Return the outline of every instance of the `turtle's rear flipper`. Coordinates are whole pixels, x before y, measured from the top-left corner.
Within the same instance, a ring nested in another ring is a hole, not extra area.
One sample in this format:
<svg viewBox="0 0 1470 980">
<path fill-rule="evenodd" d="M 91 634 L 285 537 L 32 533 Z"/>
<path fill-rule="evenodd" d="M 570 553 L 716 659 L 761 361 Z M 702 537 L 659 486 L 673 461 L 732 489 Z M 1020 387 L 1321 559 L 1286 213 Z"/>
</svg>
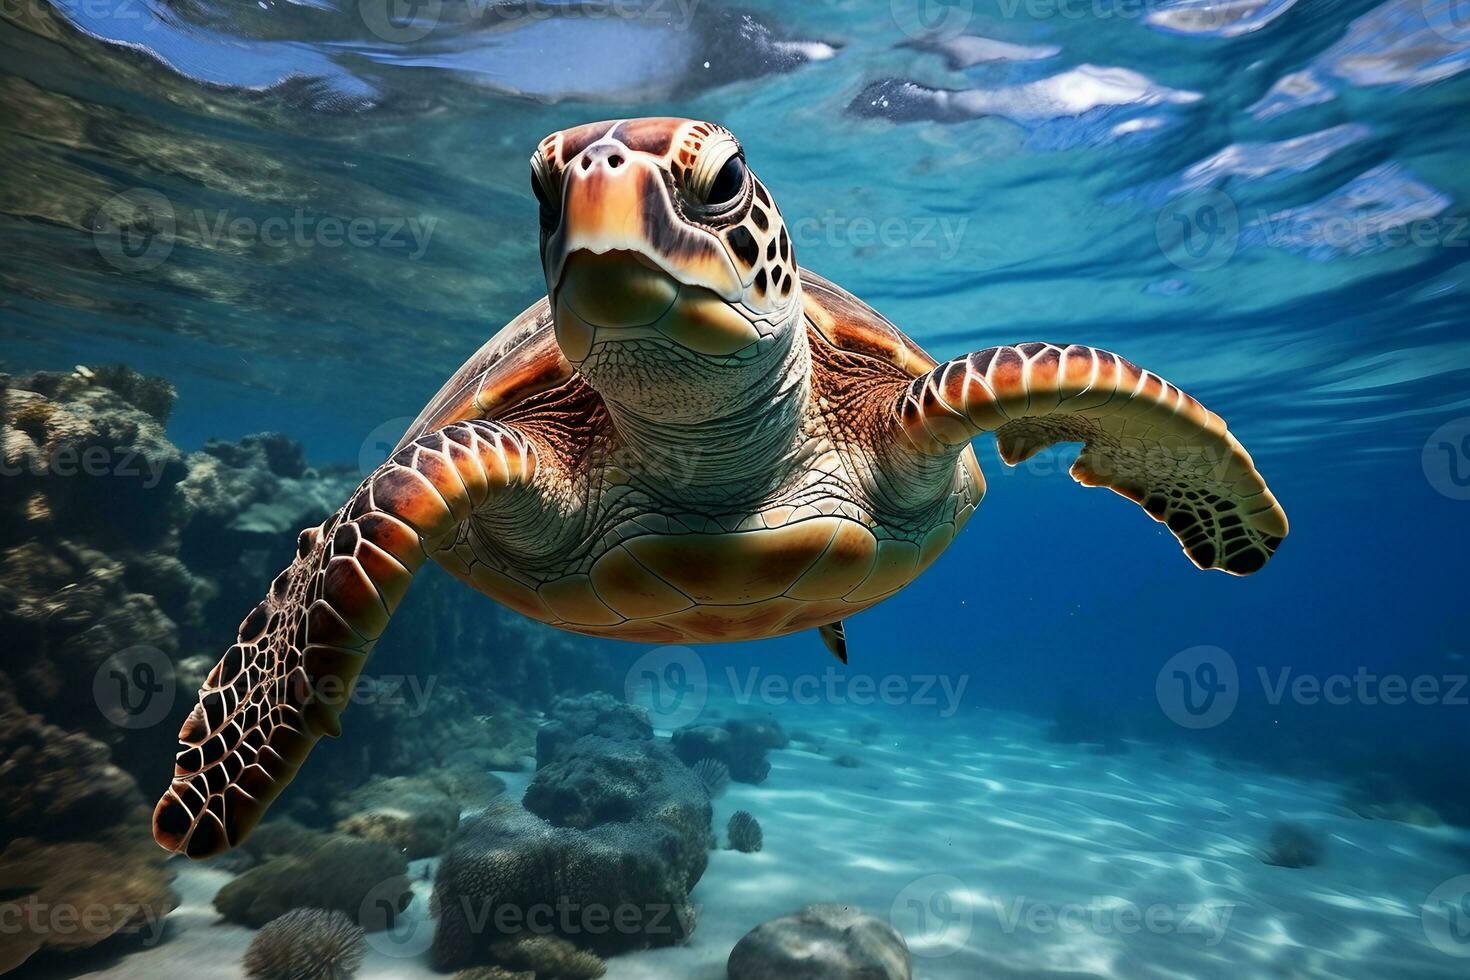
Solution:
<svg viewBox="0 0 1470 980">
<path fill-rule="evenodd" d="M 995 432 L 1001 458 L 1013 466 L 1055 443 L 1080 442 L 1084 446 L 1070 474 L 1083 485 L 1107 487 L 1139 504 L 1153 519 L 1165 523 L 1197 566 L 1245 576 L 1264 566 L 1288 531 L 1286 516 L 1245 451 L 1220 418 L 1177 387 L 1111 353 L 1088 347 L 1032 343 L 987 349 L 948 362 L 915 379 L 901 394 L 894 415 L 902 443 L 923 456 L 952 454 L 980 433 Z"/>
<path fill-rule="evenodd" d="M 154 836 L 161 846 L 200 859 L 241 843 L 300 766 L 320 736 L 340 734 L 339 717 L 366 658 L 425 558 L 470 514 L 513 488 L 528 486 L 536 468 L 535 452 L 522 436 L 500 423 L 476 421 L 453 424 L 410 443 L 374 472 L 335 516 L 300 535 L 295 561 L 276 578 L 267 597 L 243 620 L 237 641 L 205 680 L 198 703 L 182 727 L 174 779 L 153 813 Z"/>
</svg>

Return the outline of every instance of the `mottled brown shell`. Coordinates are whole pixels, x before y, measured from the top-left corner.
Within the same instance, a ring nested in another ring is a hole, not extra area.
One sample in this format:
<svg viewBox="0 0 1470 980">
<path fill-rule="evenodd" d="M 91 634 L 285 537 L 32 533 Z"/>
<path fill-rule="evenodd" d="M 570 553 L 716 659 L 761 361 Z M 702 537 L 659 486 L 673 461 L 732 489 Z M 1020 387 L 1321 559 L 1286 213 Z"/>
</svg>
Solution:
<svg viewBox="0 0 1470 980">
<path fill-rule="evenodd" d="M 801 269 L 805 313 L 820 333 L 838 349 L 867 355 L 892 364 L 912 377 L 918 377 L 937 367 L 937 362 L 922 348 L 881 315 L 840 287 L 807 269 Z"/>
<path fill-rule="evenodd" d="M 557 345 L 549 302 L 544 298 L 524 311 L 487 341 L 445 384 L 409 428 L 395 450 L 399 450 L 421 436 L 455 422 L 479 419 L 494 420 L 530 396 L 558 387 L 571 377 L 574 370 Z"/>
</svg>

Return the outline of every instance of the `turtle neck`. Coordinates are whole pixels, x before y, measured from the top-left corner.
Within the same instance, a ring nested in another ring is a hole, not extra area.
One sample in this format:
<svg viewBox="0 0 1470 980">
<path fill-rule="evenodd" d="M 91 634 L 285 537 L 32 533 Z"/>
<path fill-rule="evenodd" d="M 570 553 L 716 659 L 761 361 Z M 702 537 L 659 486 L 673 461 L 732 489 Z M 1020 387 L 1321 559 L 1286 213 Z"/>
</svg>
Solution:
<svg viewBox="0 0 1470 980">
<path fill-rule="evenodd" d="M 751 370 L 756 374 L 732 406 L 712 405 L 708 416 L 676 420 L 653 418 L 614 398 L 604 398 L 613 424 L 643 476 L 653 482 L 686 492 L 692 488 L 708 488 L 732 500 L 747 490 L 758 493 L 782 481 L 799 446 L 799 434 L 810 394 L 810 352 L 807 336 L 800 319 L 800 304 L 793 304 L 798 312 L 770 352 L 759 353 L 754 364 L 732 366 L 728 370 Z"/>
</svg>

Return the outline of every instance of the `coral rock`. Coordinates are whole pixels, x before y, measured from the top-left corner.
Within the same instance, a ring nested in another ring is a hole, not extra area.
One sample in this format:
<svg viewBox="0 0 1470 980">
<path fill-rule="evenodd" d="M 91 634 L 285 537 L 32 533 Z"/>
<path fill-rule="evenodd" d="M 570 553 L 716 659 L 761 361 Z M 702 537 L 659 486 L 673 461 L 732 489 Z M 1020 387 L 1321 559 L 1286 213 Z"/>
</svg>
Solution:
<svg viewBox="0 0 1470 980">
<path fill-rule="evenodd" d="M 482 813 L 464 820 L 438 870 L 433 898 L 439 919 L 432 954 L 437 967 L 448 970 L 486 962 L 490 945 L 527 934 L 556 934 L 583 948 L 606 952 L 678 943 L 693 929 L 693 908 L 687 896 L 705 870 L 711 838 L 709 798 L 695 777 L 665 746 L 651 740 L 618 741 L 587 735 L 534 777 L 523 802 L 499 800 Z"/>
<path fill-rule="evenodd" d="M 295 908 L 316 908 L 342 911 L 370 930 L 390 924 L 382 919 L 380 909 L 364 908 L 367 899 L 380 897 L 396 904 L 401 912 L 411 898 L 406 861 L 395 849 L 381 843 L 335 834 L 322 836 L 309 850 L 272 857 L 226 884 L 215 896 L 214 904 L 218 912 L 228 920 L 257 928 Z M 362 921 L 359 917 L 365 911 L 376 915 L 371 921 Z"/>
<path fill-rule="evenodd" d="M 726 720 L 722 726 L 704 725 L 690 726 L 674 731 L 672 741 L 674 750 L 687 764 L 694 765 L 702 758 L 712 758 L 722 762 L 728 767 L 731 778 L 738 782 L 757 784 L 764 781 L 771 768 L 766 754 L 771 750 L 785 748 L 790 741 L 778 724 L 768 720 Z"/>
<path fill-rule="evenodd" d="M 526 971 L 526 975 L 549 980 L 595 980 L 606 973 L 606 965 L 601 958 L 592 953 L 579 949 L 570 942 L 552 935 L 531 935 L 492 944 L 486 952 L 493 965 L 509 971 Z"/>
<path fill-rule="evenodd" d="M 583 736 L 594 735 L 608 738 L 639 740 L 653 738 L 652 727 L 646 711 L 642 708 L 619 700 L 605 692 L 595 692 L 578 697 L 557 699 L 549 713 L 549 721 L 537 731 L 536 754 L 538 769 L 555 761 L 566 748 Z"/>
<path fill-rule="evenodd" d="M 1272 827 L 1267 847 L 1262 859 L 1266 864 L 1287 868 L 1297 868 L 1312 867 L 1321 862 L 1323 843 L 1322 836 L 1305 825 L 1279 820 Z"/>
<path fill-rule="evenodd" d="M 909 951 L 901 935 L 888 923 L 847 906 L 815 905 L 795 914 L 765 923 L 744 936 L 731 953 L 727 965 L 729 980 L 909 980 L 912 974 Z"/>
<path fill-rule="evenodd" d="M 332 809 L 338 820 L 336 828 L 339 832 L 387 844 L 411 860 L 439 853 L 448 837 L 457 828 L 461 806 L 431 780 L 420 777 L 378 777 L 333 803 Z"/>
<path fill-rule="evenodd" d="M 0 856 L 0 896 L 4 897 L 6 923 L 23 922 L 24 928 L 0 928 L 0 974 L 14 968 L 39 951 L 72 952 L 119 938 L 152 945 L 162 939 L 163 919 L 177 905 L 164 855 L 147 834 L 148 810 L 141 808 L 113 813 L 119 827 L 89 841 L 52 842 L 26 837 L 14 839 Z"/>
</svg>

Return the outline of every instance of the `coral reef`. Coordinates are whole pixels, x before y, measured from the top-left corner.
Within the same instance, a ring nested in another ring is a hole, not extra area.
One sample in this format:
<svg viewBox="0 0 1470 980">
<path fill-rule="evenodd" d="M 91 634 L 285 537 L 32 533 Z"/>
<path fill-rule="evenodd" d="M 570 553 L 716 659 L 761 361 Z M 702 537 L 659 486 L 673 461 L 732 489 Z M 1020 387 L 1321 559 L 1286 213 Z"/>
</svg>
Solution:
<svg viewBox="0 0 1470 980">
<path fill-rule="evenodd" d="M 368 897 L 382 897 L 402 910 L 411 898 L 406 860 L 387 844 L 339 834 L 326 834 L 300 841 L 292 851 L 268 858 L 224 885 L 213 899 L 216 910 L 227 920 L 258 928 L 292 909 L 312 908 L 342 911 L 370 930 L 387 925 L 378 915 L 379 909 L 364 909 Z M 371 921 L 358 920 L 364 911 L 375 915 Z"/>
<path fill-rule="evenodd" d="M 604 692 L 594 692 L 578 697 L 564 697 L 556 700 L 548 713 L 548 721 L 536 732 L 536 755 L 538 768 L 556 761 L 562 752 L 578 739 L 586 735 L 595 735 L 607 738 L 637 740 L 653 738 L 653 731 L 646 710 L 618 699 Z"/>
<path fill-rule="evenodd" d="M 747 811 L 741 810 L 731 816 L 727 825 L 727 837 L 729 849 L 745 853 L 759 852 L 763 846 L 763 831 L 757 819 Z"/>
<path fill-rule="evenodd" d="M 351 980 L 361 965 L 364 952 L 364 930 L 340 911 L 302 908 L 291 911 L 267 923 L 253 939 L 242 961 L 243 970 L 249 980 Z"/>
<path fill-rule="evenodd" d="M 0 481 L 0 532 L 10 541 L 40 534 L 89 540 L 128 550 L 149 551 L 170 535 L 177 521 L 175 488 L 187 473 L 182 455 L 163 433 L 174 394 L 167 383 L 118 368 L 99 373 L 80 369 L 74 373 L 38 373 L 11 380 L 5 394 L 4 481 Z"/>
<path fill-rule="evenodd" d="M 297 500 L 314 488 L 322 498 L 342 493 L 343 480 L 326 487 L 306 472 L 301 480 L 271 482 L 243 469 L 245 488 L 226 495 L 210 478 L 209 454 L 183 455 L 163 433 L 174 395 L 168 383 L 121 368 L 79 369 L 71 374 L 39 373 L 10 380 L 5 388 L 1 440 L 5 475 L 0 483 L 0 589 L 0 646 L 26 652 L 22 668 L 9 669 L 19 703 L 65 730 L 83 732 L 110 745 L 116 765 L 139 779 L 159 779 L 159 762 L 174 752 L 174 734 L 189 705 L 175 695 L 185 656 L 205 646 L 214 654 L 232 638 L 240 610 L 215 611 L 222 592 L 234 598 L 249 572 L 251 555 L 227 534 L 230 513 L 277 500 Z M 146 725 L 99 704 L 92 681 L 111 683 L 103 672 L 113 657 L 126 653 L 141 656 L 149 684 L 165 696 Z M 285 451 L 281 437 L 253 437 L 234 455 L 257 459 L 260 468 Z M 290 553 L 297 527 L 275 537 L 255 535 L 260 553 Z M 292 514 L 308 521 L 321 520 L 328 508 L 313 501 Z"/>
<path fill-rule="evenodd" d="M 595 980 L 605 974 L 606 966 L 601 957 L 578 948 L 570 942 L 553 935 L 530 935 L 491 944 L 486 952 L 491 964 L 506 971 L 520 972 L 540 980 Z"/>
<path fill-rule="evenodd" d="M 376 777 L 332 804 L 333 812 L 338 815 L 336 828 L 339 832 L 388 845 L 410 860 L 438 853 L 459 822 L 461 805 L 427 777 Z"/>
<path fill-rule="evenodd" d="M 850 907 L 833 905 L 812 905 L 800 912 L 762 924 L 742 938 L 729 955 L 727 970 L 729 980 L 912 980 L 910 953 L 901 935 L 888 923 Z"/>
<path fill-rule="evenodd" d="M 724 763 L 735 781 L 757 784 L 764 781 L 771 770 L 767 755 L 770 750 L 785 748 L 790 741 L 777 723 L 771 721 L 731 719 L 719 726 L 707 725 L 686 726 L 672 733 L 672 745 L 678 757 L 691 766 L 708 757 Z"/>
<path fill-rule="evenodd" d="M 504 789 L 504 781 L 472 765 L 458 764 L 435 769 L 413 776 L 375 776 L 362 785 L 331 801 L 329 807 L 338 832 L 387 844 L 411 860 L 440 853 L 448 837 L 457 827 L 462 809 L 483 808 Z"/>
<path fill-rule="evenodd" d="M 203 609 L 199 641 L 211 648 L 233 641 L 232 631 L 241 616 L 241 597 L 253 595 L 278 572 L 284 544 L 292 543 L 301 529 L 318 523 L 335 510 L 355 486 L 357 475 L 347 470 L 320 472 L 307 468 L 301 445 L 275 432 L 244 437 L 238 442 L 211 440 L 187 458 L 187 475 L 178 486 L 188 517 L 180 529 L 179 557 L 190 569 L 215 583 L 215 596 Z"/>
<path fill-rule="evenodd" d="M 713 800 L 725 793 L 730 781 L 730 770 L 724 763 L 712 758 L 704 758 L 695 762 L 691 768 Z"/>
<path fill-rule="evenodd" d="M 679 764 L 662 742 L 611 739 L 593 735 L 580 738 L 558 761 L 540 770 L 527 788 L 523 802 L 527 809 L 562 827 L 586 829 L 610 823 L 635 821 L 656 813 L 663 822 L 692 819 L 708 830 L 710 809 L 703 787 L 688 769 Z"/>
<path fill-rule="evenodd" d="M 133 779 L 112 763 L 107 746 L 81 733 L 67 732 L 22 709 L 8 689 L 4 675 L 0 673 L 0 797 L 6 804 L 0 811 L 0 840 L 31 836 L 58 838 L 81 837 L 106 829 L 120 815 L 142 807 L 144 801 Z"/>
<path fill-rule="evenodd" d="M 78 951 L 116 938 L 151 944 L 161 941 L 164 917 L 178 904 L 170 885 L 172 873 L 164 867 L 160 851 L 147 833 L 148 810 L 139 809 L 115 814 L 119 826 L 88 840 L 51 841 L 30 837 L 14 838 L 0 855 L 0 892 L 6 923 L 23 923 L 25 927 L 0 929 L 0 973 L 8 971 L 38 953 L 62 953 Z"/>
<path fill-rule="evenodd" d="M 661 743 L 645 738 L 615 739 L 592 735 L 580 738 L 534 776 L 522 802 L 501 800 L 463 821 L 437 871 L 433 903 L 438 916 L 432 958 L 439 969 L 452 970 L 486 962 L 490 945 L 528 934 L 561 936 L 580 947 L 602 953 L 680 942 L 693 928 L 693 908 L 687 896 L 704 872 L 712 842 L 710 801 L 698 779 Z"/>
<path fill-rule="evenodd" d="M 192 690 L 233 638 L 239 618 L 292 553 L 300 528 L 317 524 L 342 502 L 359 479 L 355 469 L 313 470 L 299 444 L 277 433 L 209 443 L 185 455 L 165 435 L 175 393 L 167 381 L 114 367 L 0 378 L 0 648 L 12 653 L 0 667 L 0 836 L 0 877 L 7 902 L 73 906 L 101 903 L 119 911 L 90 929 L 0 935 L 0 962 L 12 966 L 40 952 L 88 947 L 116 935 L 153 935 L 174 903 L 165 856 L 149 839 L 146 796 L 163 783 Z M 228 918 L 257 926 L 296 907 L 319 906 L 357 915 L 363 894 L 372 887 L 407 896 L 403 853 L 429 853 L 441 846 L 465 807 L 485 806 L 503 787 L 486 770 L 526 768 L 535 750 L 536 719 L 529 707 L 550 705 L 558 694 L 611 686 L 612 673 L 593 646 L 530 629 L 443 574 L 430 574 L 401 609 L 394 634 L 412 642 L 384 642 L 354 699 L 351 738 L 322 748 L 312 779 L 296 781 L 277 810 L 318 828 L 337 824 L 359 836 L 322 834 L 287 820 L 271 821 L 226 865 L 248 870 L 219 893 L 219 907 Z M 450 671 L 477 678 L 473 685 L 435 684 Z"/>
<path fill-rule="evenodd" d="M 1320 863 L 1325 842 L 1321 835 L 1303 824 L 1286 821 L 1278 821 L 1272 825 L 1268 842 L 1261 859 L 1267 864 L 1287 868 L 1298 868 L 1313 867 Z"/>
<path fill-rule="evenodd" d="M 0 895 L 5 923 L 25 922 L 27 929 L 0 928 L 0 972 L 14 968 L 37 953 L 75 951 L 121 936 L 158 940 L 163 918 L 176 904 L 164 855 L 147 835 L 148 812 L 133 778 L 112 764 L 107 746 L 85 735 L 63 730 L 20 708 L 6 676 L 0 672 L 0 797 L 6 804 L 0 811 Z M 51 912 L 62 908 L 94 912 L 81 925 L 49 922 Z"/>
<path fill-rule="evenodd" d="M 69 373 L 38 373 L 0 381 L 0 647 L 24 653 L 1 668 L 20 710 L 36 713 L 65 733 L 81 733 L 111 749 L 111 764 L 153 789 L 164 777 L 193 690 L 232 640 L 240 617 L 293 552 L 299 529 L 317 524 L 345 500 L 360 478 L 355 468 L 315 469 L 299 444 L 277 433 L 209 443 L 186 455 L 169 441 L 163 429 L 174 399 L 169 383 L 119 367 Z M 321 747 L 312 780 L 297 780 L 278 805 L 278 812 L 324 828 L 344 817 L 329 805 L 375 775 L 419 775 L 426 769 L 523 769 L 531 766 L 537 722 L 530 708 L 550 704 L 557 694 L 610 686 L 611 672 L 595 647 L 534 629 L 431 568 L 400 610 L 393 635 L 413 640 L 383 643 L 354 695 L 349 739 Z M 123 652 L 144 660 L 137 677 L 164 695 L 145 725 L 100 703 L 92 685 L 124 684 L 111 659 Z M 102 825 L 119 810 L 101 806 L 75 813 Z M 89 771 L 103 769 L 95 747 L 84 750 L 72 745 Z M 444 673 L 478 678 L 474 684 L 438 683 Z M 89 780 L 94 793 L 104 795 L 116 776 Z"/>
</svg>

